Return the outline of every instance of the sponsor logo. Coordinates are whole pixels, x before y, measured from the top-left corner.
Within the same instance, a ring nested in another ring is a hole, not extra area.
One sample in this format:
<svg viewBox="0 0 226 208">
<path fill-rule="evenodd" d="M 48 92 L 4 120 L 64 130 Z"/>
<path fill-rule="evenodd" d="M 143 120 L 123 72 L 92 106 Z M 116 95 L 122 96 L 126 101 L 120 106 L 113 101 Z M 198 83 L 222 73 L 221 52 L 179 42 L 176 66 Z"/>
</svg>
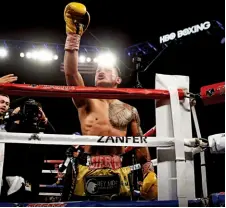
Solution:
<svg viewBox="0 0 226 208">
<path fill-rule="evenodd" d="M 186 36 L 197 33 L 201 31 L 206 30 L 210 28 L 211 24 L 209 21 L 205 21 L 207 22 L 202 23 L 198 25 L 198 24 L 191 27 L 186 28 L 182 30 L 178 30 L 177 32 L 173 32 L 169 34 L 163 35 L 165 36 L 160 36 L 159 41 L 160 39 L 160 43 L 164 43 L 168 41 L 173 40 L 176 38 L 180 38 L 184 36 Z"/>
<path fill-rule="evenodd" d="M 96 194 L 98 190 L 97 185 L 98 187 L 98 183 L 96 179 L 89 179 L 86 183 L 86 189 L 88 193 L 92 194 Z"/>
<path fill-rule="evenodd" d="M 221 86 L 220 86 L 214 89 L 214 88 L 209 89 L 206 91 L 206 95 L 208 96 L 219 95 L 225 95 L 225 86 L 223 85 Z"/>
<path fill-rule="evenodd" d="M 48 89 L 63 90 L 70 90 L 74 87 L 72 86 L 64 86 L 50 85 L 39 85 L 39 87 L 42 87 L 44 89 Z"/>
<path fill-rule="evenodd" d="M 106 136 L 102 136 L 96 141 L 99 143 L 147 143 L 146 139 L 148 138 L 143 136 L 135 137 L 129 137 L 123 136 L 125 137 L 118 137 Z"/>
<path fill-rule="evenodd" d="M 109 168 L 114 170 L 117 169 L 121 168 L 121 159 L 120 157 L 115 155 L 116 156 L 101 155 L 99 156 L 93 156 L 90 158 L 90 162 L 89 169 L 94 169 Z"/>
<path fill-rule="evenodd" d="M 225 86 L 223 84 L 221 87 L 220 85 L 217 89 L 217 91 L 218 91 L 220 95 L 225 95 Z"/>
<path fill-rule="evenodd" d="M 41 140 L 38 135 L 39 134 L 33 134 L 33 136 L 32 134 L 30 138 L 27 139 L 30 140 L 39 140 L 40 141 Z"/>
<path fill-rule="evenodd" d="M 34 204 L 36 203 L 32 204 L 28 204 L 27 207 L 64 207 L 67 205 L 64 203 L 42 203 L 44 204 L 40 203 Z"/>
<path fill-rule="evenodd" d="M 85 181 L 85 187 L 87 195 L 91 195 L 95 196 L 102 195 L 107 195 L 118 194 L 120 189 L 120 180 L 118 175 L 113 175 L 105 176 L 107 175 L 104 175 L 100 176 L 86 176 Z"/>
</svg>

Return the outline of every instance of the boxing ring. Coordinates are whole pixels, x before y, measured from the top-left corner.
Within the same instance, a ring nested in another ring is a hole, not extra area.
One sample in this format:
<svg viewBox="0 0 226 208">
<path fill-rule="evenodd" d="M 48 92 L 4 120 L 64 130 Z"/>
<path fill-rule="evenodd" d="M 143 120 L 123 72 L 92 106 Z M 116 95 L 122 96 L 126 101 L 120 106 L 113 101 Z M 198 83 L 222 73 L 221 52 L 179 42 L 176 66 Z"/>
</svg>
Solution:
<svg viewBox="0 0 226 208">
<path fill-rule="evenodd" d="M 158 200 L 154 201 L 138 201 L 116 202 L 112 201 L 108 202 L 102 201 L 95 202 L 91 201 L 75 202 L 37 203 L 21 204 L 1 203 L 0 206 L 66 206 L 70 207 L 75 206 L 126 206 L 130 207 L 137 206 L 153 207 L 180 206 L 203 206 L 210 198 L 216 204 L 224 204 L 224 194 L 220 193 L 214 194 L 209 197 L 207 193 L 206 175 L 204 153 L 204 148 L 210 148 L 213 154 L 220 150 L 224 155 L 224 137 L 219 138 L 214 136 L 207 138 L 210 140 L 202 139 L 195 110 L 194 101 L 198 96 L 189 92 L 189 77 L 185 76 L 156 74 L 155 85 L 155 89 L 111 89 L 91 87 L 58 86 L 38 85 L 14 84 L 4 84 L 0 85 L 0 92 L 10 95 L 37 96 L 44 97 L 62 97 L 120 99 L 155 99 L 155 104 L 156 126 L 149 131 L 143 137 L 109 137 L 68 135 L 38 134 L 12 133 L 0 132 L 0 178 L 2 178 L 2 173 L 4 158 L 4 143 L 42 144 L 61 145 L 70 145 L 117 146 L 125 146 L 129 150 L 138 147 L 156 147 L 157 151 L 157 159 L 152 161 L 155 162 L 157 167 L 158 189 Z M 225 84 L 223 82 L 218 84 L 203 87 L 198 97 L 201 98 L 206 105 L 224 102 L 225 94 L 224 88 Z M 201 162 L 203 199 L 197 199 L 195 195 L 195 185 L 194 164 L 193 155 L 200 152 Z M 192 134 L 192 117 L 196 131 L 196 138 Z M 40 187 L 49 186 L 41 183 Z M 56 164 L 63 161 L 55 161 Z M 155 138 L 152 133 L 156 134 Z M 54 163 L 50 161 L 47 163 Z"/>
</svg>

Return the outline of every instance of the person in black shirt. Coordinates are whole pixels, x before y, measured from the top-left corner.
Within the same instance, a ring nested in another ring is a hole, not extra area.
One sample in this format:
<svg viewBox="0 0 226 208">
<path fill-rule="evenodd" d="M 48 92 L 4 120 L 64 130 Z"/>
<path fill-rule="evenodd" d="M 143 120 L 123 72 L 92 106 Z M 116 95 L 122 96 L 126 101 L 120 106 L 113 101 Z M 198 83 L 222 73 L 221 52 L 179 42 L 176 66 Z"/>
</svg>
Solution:
<svg viewBox="0 0 226 208">
<path fill-rule="evenodd" d="M 22 144 L 6 144 L 5 157 L 4 167 L 3 172 L 3 178 L 7 176 L 18 176 L 23 177 L 26 183 L 30 185 L 31 192 L 25 192 L 25 186 L 22 187 L 23 189 L 19 191 L 20 193 L 13 194 L 9 196 L 6 195 L 6 200 L 13 202 L 17 201 L 21 202 L 25 201 L 29 202 L 37 202 L 39 197 L 39 187 L 42 171 L 42 167 L 47 149 L 46 145 Z M 41 104 L 35 101 L 38 106 L 38 111 L 37 118 L 34 116 L 34 120 L 37 125 L 37 129 L 33 124 L 33 120 L 28 120 L 28 122 L 23 122 L 23 116 L 21 116 L 23 113 L 23 106 L 15 108 L 12 112 L 10 117 L 14 119 L 10 119 L 5 128 L 7 132 L 28 133 L 38 133 L 42 132 L 46 134 L 51 134 L 55 133 L 55 130 L 50 123 L 43 110 Z"/>
</svg>

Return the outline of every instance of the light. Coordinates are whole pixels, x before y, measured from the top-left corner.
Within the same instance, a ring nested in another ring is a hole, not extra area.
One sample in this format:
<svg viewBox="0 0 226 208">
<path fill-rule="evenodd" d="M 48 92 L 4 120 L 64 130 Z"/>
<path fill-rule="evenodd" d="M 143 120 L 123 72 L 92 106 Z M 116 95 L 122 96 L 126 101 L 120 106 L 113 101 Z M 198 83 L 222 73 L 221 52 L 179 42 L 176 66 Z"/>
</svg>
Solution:
<svg viewBox="0 0 226 208">
<path fill-rule="evenodd" d="M 26 53 L 26 58 L 30 59 L 31 57 L 31 53 L 29 52 Z"/>
<path fill-rule="evenodd" d="M 46 50 L 41 50 L 43 51 L 39 51 L 38 55 L 38 59 L 41 61 L 51 61 L 53 57 L 52 53 L 51 52 Z"/>
<path fill-rule="evenodd" d="M 56 56 L 55 54 L 53 57 L 54 60 L 57 60 L 58 58 L 57 54 Z"/>
<path fill-rule="evenodd" d="M 110 66 L 114 66 L 116 63 L 116 56 L 114 54 L 110 53 L 103 53 L 105 54 L 101 54 L 97 57 L 97 61 L 98 65 L 102 66 L 106 66 L 106 67 Z"/>
<path fill-rule="evenodd" d="M 86 57 L 82 55 L 79 57 L 79 62 L 82 63 L 84 63 L 86 59 Z"/>
<path fill-rule="evenodd" d="M 25 55 L 22 51 L 20 54 L 20 58 L 21 56 L 23 58 Z"/>
<path fill-rule="evenodd" d="M 97 63 L 97 58 L 94 58 L 93 61 L 95 63 Z"/>
<path fill-rule="evenodd" d="M 0 57 L 4 58 L 5 57 L 6 57 L 8 52 L 7 51 L 5 48 L 0 48 Z"/>
<path fill-rule="evenodd" d="M 26 54 L 26 58 L 36 60 L 43 62 L 55 60 L 59 59 L 58 58 L 58 56 L 57 55 L 53 55 L 53 53 L 51 51 L 47 50 L 39 50 L 41 51 L 37 51 L 27 52 Z M 25 56 L 24 53 L 20 53 L 20 57 L 24 57 Z"/>
<path fill-rule="evenodd" d="M 91 62 L 91 58 L 89 57 L 87 57 L 86 61 L 89 62 Z"/>
<path fill-rule="evenodd" d="M 39 54 L 37 53 L 39 52 L 33 51 L 31 54 L 32 59 L 36 59 L 35 60 L 37 59 Z"/>
</svg>

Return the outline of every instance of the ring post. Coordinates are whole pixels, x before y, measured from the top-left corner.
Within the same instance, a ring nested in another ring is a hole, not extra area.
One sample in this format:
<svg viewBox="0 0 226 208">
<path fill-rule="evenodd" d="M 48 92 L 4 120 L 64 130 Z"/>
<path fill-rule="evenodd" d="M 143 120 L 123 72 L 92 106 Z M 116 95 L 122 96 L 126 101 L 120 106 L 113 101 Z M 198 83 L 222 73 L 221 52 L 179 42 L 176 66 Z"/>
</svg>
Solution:
<svg viewBox="0 0 226 208">
<path fill-rule="evenodd" d="M 177 100 L 175 90 L 179 88 L 189 90 L 189 77 L 185 76 L 179 76 L 156 74 L 155 87 L 157 89 L 167 89 L 171 92 L 171 96 L 170 100 L 166 100 L 160 104 L 156 101 L 156 137 L 175 137 L 176 140 L 175 147 L 157 147 L 157 158 L 158 166 L 157 164 L 158 184 L 158 200 L 179 200 L 179 206 L 187 206 L 187 200 L 194 200 L 195 198 L 194 162 L 193 161 L 192 151 L 190 151 L 185 154 L 185 148 L 182 142 L 184 138 L 192 138 L 192 127 L 191 122 L 190 101 L 186 97 L 184 101 L 177 104 Z"/>
</svg>

